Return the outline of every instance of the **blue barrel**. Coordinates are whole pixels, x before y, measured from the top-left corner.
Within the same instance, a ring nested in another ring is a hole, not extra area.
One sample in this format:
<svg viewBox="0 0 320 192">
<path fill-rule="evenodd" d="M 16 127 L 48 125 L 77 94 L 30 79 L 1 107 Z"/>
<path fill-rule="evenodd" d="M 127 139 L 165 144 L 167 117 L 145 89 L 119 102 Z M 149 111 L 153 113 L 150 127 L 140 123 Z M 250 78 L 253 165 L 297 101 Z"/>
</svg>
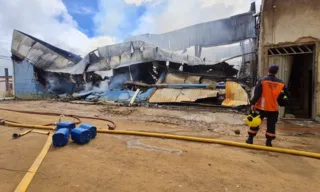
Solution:
<svg viewBox="0 0 320 192">
<path fill-rule="evenodd" d="M 74 122 L 60 122 L 58 123 L 57 124 L 56 130 L 57 129 L 64 128 L 68 128 L 69 130 L 69 132 L 72 132 L 70 131 L 76 127 L 76 126 Z"/>
<path fill-rule="evenodd" d="M 89 130 L 88 129 L 78 128 L 74 128 L 73 130 L 72 128 L 71 134 L 71 138 L 75 143 L 80 144 L 85 144 L 89 142 L 91 138 L 91 135 Z"/>
<path fill-rule="evenodd" d="M 60 147 L 64 146 L 68 143 L 69 137 L 69 129 L 67 128 L 61 128 L 55 132 L 52 137 L 53 145 L 56 147 Z"/>
<path fill-rule="evenodd" d="M 82 124 L 78 127 L 80 128 L 87 129 L 90 131 L 91 139 L 95 138 L 97 134 L 97 128 L 95 126 L 88 124 Z"/>
</svg>

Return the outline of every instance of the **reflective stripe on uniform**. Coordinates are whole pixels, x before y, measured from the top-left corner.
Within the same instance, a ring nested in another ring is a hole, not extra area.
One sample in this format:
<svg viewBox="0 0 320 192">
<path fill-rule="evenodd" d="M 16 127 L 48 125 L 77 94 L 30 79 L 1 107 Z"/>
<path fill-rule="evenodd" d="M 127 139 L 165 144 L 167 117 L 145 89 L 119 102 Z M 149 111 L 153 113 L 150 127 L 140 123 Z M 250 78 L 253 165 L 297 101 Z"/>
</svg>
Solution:
<svg viewBox="0 0 320 192">
<path fill-rule="evenodd" d="M 267 132 L 266 131 L 266 135 L 273 137 L 277 136 L 276 135 L 276 134 L 271 133 Z"/>
<path fill-rule="evenodd" d="M 264 110 L 265 108 L 265 98 L 263 96 L 261 99 L 261 110 Z"/>
<path fill-rule="evenodd" d="M 259 131 L 254 131 L 250 129 L 249 130 L 248 132 L 253 134 L 257 134 L 258 132 Z"/>
</svg>

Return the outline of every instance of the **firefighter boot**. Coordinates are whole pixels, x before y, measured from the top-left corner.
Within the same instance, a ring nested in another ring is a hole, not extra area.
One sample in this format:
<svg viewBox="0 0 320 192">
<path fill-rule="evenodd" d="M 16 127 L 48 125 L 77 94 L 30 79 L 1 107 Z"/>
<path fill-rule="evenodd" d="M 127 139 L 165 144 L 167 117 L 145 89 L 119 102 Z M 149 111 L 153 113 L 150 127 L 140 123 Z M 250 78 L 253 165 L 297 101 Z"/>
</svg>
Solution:
<svg viewBox="0 0 320 192">
<path fill-rule="evenodd" d="M 266 146 L 271 147 L 272 147 L 272 140 L 271 139 L 267 139 L 266 142 Z"/>
<path fill-rule="evenodd" d="M 249 135 L 248 139 L 246 141 L 247 144 L 253 144 L 253 136 L 251 135 Z"/>
</svg>

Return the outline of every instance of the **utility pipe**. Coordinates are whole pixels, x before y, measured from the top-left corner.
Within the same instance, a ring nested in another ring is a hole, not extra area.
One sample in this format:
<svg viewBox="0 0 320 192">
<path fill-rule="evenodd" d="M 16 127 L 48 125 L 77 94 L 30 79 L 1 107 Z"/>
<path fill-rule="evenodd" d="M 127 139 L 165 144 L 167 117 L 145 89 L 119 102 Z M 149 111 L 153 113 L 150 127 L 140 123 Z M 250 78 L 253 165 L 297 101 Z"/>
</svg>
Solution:
<svg viewBox="0 0 320 192">
<path fill-rule="evenodd" d="M 214 89 L 216 88 L 221 89 L 225 89 L 225 84 L 218 84 L 214 85 L 210 84 L 149 84 L 138 82 L 130 81 L 126 81 L 125 84 L 130 85 L 134 85 L 142 87 L 146 87 L 151 88 L 149 87 L 164 88 L 197 88 L 210 89 Z"/>
</svg>

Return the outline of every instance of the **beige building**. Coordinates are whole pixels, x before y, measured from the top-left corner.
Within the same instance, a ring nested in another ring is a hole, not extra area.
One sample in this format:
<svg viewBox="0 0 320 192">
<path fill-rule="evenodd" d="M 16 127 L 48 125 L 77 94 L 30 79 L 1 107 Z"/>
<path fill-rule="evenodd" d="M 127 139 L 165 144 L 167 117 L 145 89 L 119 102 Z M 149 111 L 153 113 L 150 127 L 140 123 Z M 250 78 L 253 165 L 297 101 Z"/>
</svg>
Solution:
<svg viewBox="0 0 320 192">
<path fill-rule="evenodd" d="M 320 11 L 320 0 L 262 0 L 262 9 L 260 19 L 259 55 L 258 76 L 261 77 L 267 73 L 267 69 L 270 64 L 277 64 L 281 67 L 278 75 L 287 85 L 291 94 L 290 97 L 290 105 L 284 110 L 282 109 L 280 114 L 283 118 L 285 112 L 287 117 L 305 118 L 320 119 L 320 63 Z"/>
</svg>

